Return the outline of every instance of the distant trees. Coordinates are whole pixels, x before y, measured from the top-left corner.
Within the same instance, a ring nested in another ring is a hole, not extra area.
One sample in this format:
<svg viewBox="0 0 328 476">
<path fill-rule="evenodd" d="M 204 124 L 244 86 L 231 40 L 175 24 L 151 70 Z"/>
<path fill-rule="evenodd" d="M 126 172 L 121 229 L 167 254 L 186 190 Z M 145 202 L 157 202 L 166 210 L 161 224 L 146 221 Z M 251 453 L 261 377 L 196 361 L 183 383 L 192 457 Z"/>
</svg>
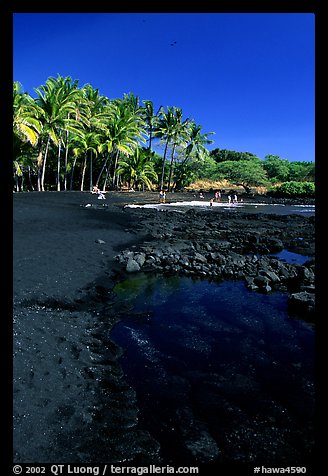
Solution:
<svg viewBox="0 0 328 476">
<path fill-rule="evenodd" d="M 216 149 L 211 150 L 210 155 L 217 163 L 226 161 L 230 161 L 251 160 L 258 157 L 253 154 L 249 152 L 239 152 L 232 150 L 222 149 L 216 148 Z"/>
<path fill-rule="evenodd" d="M 276 155 L 269 154 L 265 156 L 265 160 L 262 160 L 250 152 L 237 152 L 232 150 L 222 149 L 215 149 L 210 152 L 210 156 L 218 166 L 211 165 L 211 171 L 213 171 L 215 179 L 224 178 L 236 185 L 240 185 L 249 191 L 250 187 L 260 186 L 271 187 L 272 185 L 279 184 L 286 182 L 315 182 L 315 166 L 314 162 L 291 162 Z M 302 190 L 307 190 L 311 193 L 312 188 L 304 187 Z M 284 193 L 284 187 L 279 190 Z M 299 186 L 296 190 L 301 190 Z M 289 189 L 287 186 L 286 193 Z"/>
<path fill-rule="evenodd" d="M 182 109 L 174 106 L 160 107 L 155 111 L 153 102 L 149 100 L 140 101 L 138 96 L 128 92 L 121 98 L 109 99 L 89 84 L 79 87 L 78 80 L 58 75 L 47 79 L 44 85 L 35 88 L 36 98 L 31 97 L 18 81 L 13 83 L 13 182 L 15 190 L 77 190 L 92 189 L 93 183 L 102 188 L 118 189 L 123 186 L 152 189 L 161 188 L 168 190 L 180 189 L 199 179 L 226 180 L 233 185 L 242 186 L 247 191 L 256 186 L 273 186 L 287 182 L 314 182 L 315 175 L 314 162 L 291 162 L 274 155 L 267 155 L 263 160 L 251 153 L 217 148 L 209 151 L 208 146 L 213 143 L 210 137 L 214 132 L 204 133 L 201 126 L 192 119 L 184 117 Z M 163 155 L 154 152 L 155 146 L 163 148 Z"/>
<path fill-rule="evenodd" d="M 274 183 L 280 182 L 293 181 L 310 181 L 314 182 L 315 178 L 315 164 L 312 162 L 290 162 L 275 155 L 266 155 L 263 163 L 263 167 L 266 171 L 268 175 L 269 180 Z"/>
<path fill-rule="evenodd" d="M 277 156 L 273 155 L 267 155 L 263 164 L 263 167 L 267 174 L 269 179 L 275 182 L 280 181 L 278 182 L 283 182 L 288 179 L 289 175 L 289 165 L 288 161 Z"/>
<path fill-rule="evenodd" d="M 251 187 L 264 186 L 268 184 L 267 174 L 262 165 L 260 159 L 251 160 L 225 161 L 218 164 L 217 170 L 221 177 L 231 182 L 232 184 L 243 187 L 248 194 L 251 190 Z"/>
<path fill-rule="evenodd" d="M 308 181 L 311 182 L 315 182 L 315 162 L 300 162 L 296 161 L 289 163 L 289 171 L 290 171 L 289 175 L 288 180 L 293 181 L 297 181 L 304 182 Z"/>
<path fill-rule="evenodd" d="M 270 191 L 270 195 L 281 197 L 315 197 L 315 184 L 312 182 L 301 182 L 289 181 L 291 182 L 286 182 L 274 187 Z"/>
</svg>

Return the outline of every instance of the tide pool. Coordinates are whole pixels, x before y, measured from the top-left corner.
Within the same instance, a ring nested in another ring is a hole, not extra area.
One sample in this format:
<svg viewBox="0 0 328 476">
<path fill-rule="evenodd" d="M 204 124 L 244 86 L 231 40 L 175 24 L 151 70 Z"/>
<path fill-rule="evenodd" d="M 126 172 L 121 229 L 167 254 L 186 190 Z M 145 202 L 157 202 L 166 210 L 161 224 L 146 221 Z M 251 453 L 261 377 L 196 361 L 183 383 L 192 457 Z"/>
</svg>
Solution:
<svg viewBox="0 0 328 476">
<path fill-rule="evenodd" d="M 120 360 L 126 381 L 136 390 L 139 409 L 139 425 L 159 441 L 164 463 L 171 464 L 222 462 L 229 461 L 280 464 L 303 466 L 311 460 L 314 444 L 314 368 L 315 338 L 313 325 L 288 317 L 287 295 L 277 292 L 266 295 L 248 291 L 242 281 L 230 281 L 216 283 L 184 277 L 157 277 L 140 274 L 118 284 L 114 290 L 117 294 L 116 305 L 121 309 L 126 309 L 125 317 L 113 327 L 111 338 L 123 348 L 123 355 Z"/>
</svg>

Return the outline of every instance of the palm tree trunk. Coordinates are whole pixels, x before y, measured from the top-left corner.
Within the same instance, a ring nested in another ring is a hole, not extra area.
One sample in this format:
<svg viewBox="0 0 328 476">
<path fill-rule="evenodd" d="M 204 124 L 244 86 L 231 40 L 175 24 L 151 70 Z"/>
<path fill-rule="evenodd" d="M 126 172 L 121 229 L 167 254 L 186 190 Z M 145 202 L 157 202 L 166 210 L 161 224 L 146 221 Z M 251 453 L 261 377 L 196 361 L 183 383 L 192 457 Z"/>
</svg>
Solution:
<svg viewBox="0 0 328 476">
<path fill-rule="evenodd" d="M 164 152 L 162 168 L 162 172 L 161 179 L 160 188 L 162 191 L 164 183 L 164 178 L 165 164 L 167 151 L 168 145 L 168 141 L 167 139 Z"/>
<path fill-rule="evenodd" d="M 41 178 L 42 172 L 41 174 L 42 166 L 42 156 L 43 142 L 41 139 L 37 160 L 37 183 L 38 191 L 41 191 Z"/>
<path fill-rule="evenodd" d="M 87 164 L 87 154 L 86 152 L 83 166 L 81 181 L 81 185 L 80 190 L 83 191 L 84 187 L 84 181 L 85 175 Z"/>
<path fill-rule="evenodd" d="M 105 169 L 109 156 L 109 154 L 108 154 L 102 166 L 101 170 L 99 174 L 96 182 L 96 186 L 98 187 L 101 177 Z"/>
<path fill-rule="evenodd" d="M 119 151 L 117 150 L 115 154 L 115 158 L 114 167 L 112 183 L 113 183 L 113 187 L 115 187 L 116 176 L 117 162 L 118 164 Z"/>
<path fill-rule="evenodd" d="M 69 131 L 66 131 L 66 139 L 65 152 L 64 167 L 65 165 L 64 178 L 64 189 L 66 192 L 67 188 L 67 174 L 68 156 L 68 147 L 69 135 Z"/>
<path fill-rule="evenodd" d="M 93 183 L 92 185 L 93 179 L 92 175 L 93 169 L 93 160 L 92 149 L 90 152 L 90 192 L 92 191 Z"/>
<path fill-rule="evenodd" d="M 41 191 L 44 191 L 44 186 L 45 172 L 47 157 L 50 140 L 50 135 L 48 135 L 44 157 L 42 165 L 41 183 Z"/>
<path fill-rule="evenodd" d="M 105 178 L 102 189 L 103 190 L 105 191 L 106 189 L 107 182 L 110 170 L 110 165 L 107 169 L 106 173 Z"/>
<path fill-rule="evenodd" d="M 183 161 L 182 160 L 181 166 L 184 166 L 190 157 L 191 154 L 187 154 Z"/>
<path fill-rule="evenodd" d="M 58 150 L 57 167 L 57 191 L 60 191 L 60 166 L 61 156 L 60 158 L 61 152 L 61 140 L 59 140 L 58 146 Z"/>
<path fill-rule="evenodd" d="M 70 191 L 72 191 L 73 187 L 73 177 L 76 163 L 77 159 L 77 157 L 74 157 L 74 161 L 73 162 L 71 171 L 70 176 Z"/>
<path fill-rule="evenodd" d="M 176 148 L 176 144 L 174 144 L 172 152 L 171 160 L 170 165 L 170 169 L 168 183 L 168 190 L 170 193 L 170 187 L 172 176 L 173 169 L 174 157 L 174 153 Z"/>
<path fill-rule="evenodd" d="M 148 150 L 151 155 L 152 149 L 152 129 L 150 129 L 149 134 L 149 145 Z"/>
<path fill-rule="evenodd" d="M 18 177 L 17 173 L 14 174 L 15 186 L 16 192 L 19 192 L 19 188 Z"/>
<path fill-rule="evenodd" d="M 28 174 L 29 184 L 31 188 L 32 191 L 34 191 L 34 187 L 32 182 L 31 173 L 31 168 L 32 167 L 28 166 Z"/>
</svg>

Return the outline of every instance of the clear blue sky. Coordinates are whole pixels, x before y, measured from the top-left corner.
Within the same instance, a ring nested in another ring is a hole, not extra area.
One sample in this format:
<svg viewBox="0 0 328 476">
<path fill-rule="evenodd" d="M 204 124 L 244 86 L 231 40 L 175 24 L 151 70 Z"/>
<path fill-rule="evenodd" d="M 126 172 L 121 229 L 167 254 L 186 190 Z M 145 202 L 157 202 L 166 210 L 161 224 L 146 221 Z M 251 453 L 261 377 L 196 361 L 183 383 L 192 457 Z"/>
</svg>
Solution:
<svg viewBox="0 0 328 476">
<path fill-rule="evenodd" d="M 202 133 L 215 132 L 210 149 L 219 148 L 253 153 L 263 159 L 269 153 L 291 161 L 315 161 L 315 15 L 311 13 L 147 13 L 14 13 L 13 61 L 13 80 L 22 83 L 24 89 L 35 97 L 34 89 L 45 83 L 49 76 L 69 76 L 79 80 L 79 86 L 89 83 L 110 99 L 123 97 L 124 93 L 131 92 L 142 100 L 153 100 L 155 110 L 161 106 L 176 106 L 182 109 L 184 119 L 189 117 L 202 126 Z"/>
</svg>

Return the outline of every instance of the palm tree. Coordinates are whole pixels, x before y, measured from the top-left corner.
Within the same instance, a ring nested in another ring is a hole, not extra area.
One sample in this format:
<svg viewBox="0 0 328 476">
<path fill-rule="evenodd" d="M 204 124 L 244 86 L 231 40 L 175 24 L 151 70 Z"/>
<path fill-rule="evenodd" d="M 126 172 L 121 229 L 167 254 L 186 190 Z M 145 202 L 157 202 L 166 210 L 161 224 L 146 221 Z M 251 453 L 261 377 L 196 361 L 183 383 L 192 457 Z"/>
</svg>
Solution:
<svg viewBox="0 0 328 476">
<path fill-rule="evenodd" d="M 66 90 L 61 84 L 60 76 L 58 79 L 51 77 L 47 79 L 46 84 L 35 89 L 38 96 L 35 101 L 41 110 L 41 114 L 40 119 L 43 124 L 43 135 L 40 147 L 38 160 L 39 170 L 42 168 L 41 175 L 39 172 L 38 183 L 38 189 L 44 192 L 44 181 L 47 157 L 50 141 L 59 147 L 62 140 L 60 136 L 60 132 L 70 130 L 76 133 L 79 131 L 75 123 L 69 119 L 69 113 L 74 114 L 76 110 L 76 105 L 75 101 L 76 93 L 75 89 L 69 95 Z M 58 154 L 58 162 L 60 159 L 60 154 Z"/>
<path fill-rule="evenodd" d="M 86 131 L 83 135 L 76 137 L 76 145 L 73 149 L 74 156 L 77 158 L 83 155 L 84 159 L 82 167 L 80 190 L 83 191 L 84 189 L 84 184 L 85 176 L 88 160 L 88 155 L 93 154 L 98 155 L 98 148 L 100 144 L 100 139 L 101 135 L 94 132 L 88 132 Z M 71 178 L 71 182 L 72 184 L 73 174 L 75 165 L 75 161 L 74 163 Z M 90 157 L 89 160 L 91 165 Z"/>
<path fill-rule="evenodd" d="M 13 82 L 13 127 L 14 133 L 21 141 L 29 143 L 34 146 L 37 144 L 43 126 L 37 116 L 37 107 L 32 98 L 25 92 L 23 92 L 22 85 L 18 82 Z"/>
<path fill-rule="evenodd" d="M 119 99 L 118 102 L 122 102 L 126 108 L 130 108 L 129 109 L 132 114 L 138 115 L 142 113 L 142 107 L 140 104 L 140 100 L 138 94 L 136 97 L 133 93 L 129 92 L 131 93 L 124 93 L 123 98 L 124 99 Z"/>
<path fill-rule="evenodd" d="M 82 128 L 84 124 L 87 124 L 87 119 L 84 113 L 84 106 L 82 98 L 82 93 L 80 89 L 78 89 L 78 80 L 74 80 L 69 76 L 65 77 L 65 78 L 58 75 L 57 80 L 58 86 L 62 88 L 63 92 L 66 97 L 70 97 L 73 101 L 75 105 L 75 111 L 73 115 L 70 111 L 67 114 L 67 121 L 76 127 L 82 126 L 80 127 Z M 69 166 L 68 165 L 69 142 L 70 138 L 70 131 L 67 127 L 63 134 L 62 142 L 65 148 L 64 165 L 64 190 L 67 190 L 67 179 Z M 60 173 L 60 146 L 58 153 L 57 176 L 57 190 L 60 190 L 60 183 L 59 179 Z"/>
<path fill-rule="evenodd" d="M 162 107 L 162 106 L 159 107 L 157 112 L 155 115 L 154 112 L 153 102 L 149 100 L 144 100 L 143 102 L 145 105 L 142 111 L 142 116 L 145 122 L 146 126 L 147 134 L 149 138 L 148 149 L 148 150 L 151 155 L 152 149 L 152 141 L 155 128 L 156 130 L 156 126 L 158 119 L 158 114 Z"/>
<path fill-rule="evenodd" d="M 185 137 L 185 147 L 180 151 L 180 155 L 184 157 L 178 164 L 175 180 L 176 184 L 178 183 L 182 186 L 194 176 L 194 170 L 195 166 L 199 167 L 199 163 L 204 161 L 207 156 L 209 156 L 209 150 L 204 146 L 214 142 L 207 137 L 210 135 L 215 133 L 213 131 L 206 134 L 201 134 L 201 126 L 196 124 L 194 121 L 190 121 L 186 130 L 187 134 Z M 193 162 L 190 166 L 189 162 Z"/>
<path fill-rule="evenodd" d="M 106 139 L 101 149 L 102 151 L 106 150 L 113 159 L 112 182 L 112 187 L 117 187 L 116 181 L 117 179 L 117 169 L 120 158 L 123 156 L 127 157 L 133 154 L 140 142 L 146 142 L 142 134 L 144 130 L 143 126 L 144 124 L 140 116 L 127 107 L 126 108 L 123 100 L 116 100 L 111 103 L 109 108 L 110 120 L 107 126 L 106 135 Z"/>
<path fill-rule="evenodd" d="M 177 146 L 185 141 L 187 137 L 187 132 L 189 124 L 189 120 L 188 118 L 182 121 L 182 108 L 175 108 L 175 129 L 171 139 L 172 145 L 172 151 L 170 164 L 170 168 L 168 182 L 168 191 L 171 191 L 171 183 L 174 163 L 175 157 L 175 153 Z"/>
<path fill-rule="evenodd" d="M 22 85 L 18 82 L 13 82 L 13 153 L 14 165 L 13 169 L 14 173 L 15 186 L 17 191 L 22 189 L 24 177 L 24 173 L 27 169 L 30 181 L 31 159 L 34 159 L 33 149 L 36 147 L 42 131 L 42 125 L 38 117 L 38 109 L 34 101 L 27 93 L 23 91 Z M 30 187 L 33 189 L 32 182 Z"/>
<path fill-rule="evenodd" d="M 118 169 L 117 174 L 121 176 L 128 182 L 129 188 L 131 187 L 134 188 L 140 185 L 145 186 L 150 190 L 152 189 L 152 183 L 151 179 L 158 180 L 158 176 L 154 169 L 154 164 L 151 162 L 149 160 L 147 151 L 143 148 L 137 147 L 132 155 L 128 157 L 125 161 L 121 161 Z"/>
<path fill-rule="evenodd" d="M 208 155 L 208 151 L 205 146 L 213 143 L 214 141 L 208 139 L 208 135 L 216 134 L 213 132 L 211 132 L 204 134 L 201 133 L 201 125 L 196 125 L 196 123 L 192 121 L 189 125 L 187 138 L 188 144 L 185 151 L 185 158 L 182 163 L 184 165 L 188 160 L 192 154 L 197 158 L 203 159 L 204 154 Z"/>
<path fill-rule="evenodd" d="M 83 132 L 83 127 L 88 124 L 88 118 L 86 117 L 84 104 L 81 91 L 78 88 L 78 80 L 73 81 L 70 76 L 64 78 L 59 75 L 56 80 L 58 91 L 58 102 L 60 103 L 63 110 L 64 119 L 64 129 L 58 131 L 58 145 L 57 168 L 57 191 L 60 191 L 61 150 L 61 146 L 63 145 L 65 149 L 64 170 L 64 191 L 67 187 L 68 150 L 69 152 L 69 133 L 72 132 L 78 134 Z M 64 112 L 64 107 L 67 112 Z"/>
<path fill-rule="evenodd" d="M 191 167 L 207 153 L 206 145 L 212 143 L 206 134 L 201 134 L 201 127 L 188 119 L 182 120 L 182 109 L 175 107 L 168 107 L 166 112 L 162 105 L 154 115 L 153 101 L 146 100 L 140 105 L 139 97 L 131 93 L 123 95 L 123 99 L 110 100 L 89 84 L 79 89 L 77 80 L 73 80 L 70 76 L 63 77 L 58 74 L 57 78 L 49 77 L 45 84 L 36 89 L 37 98 L 33 99 L 23 91 L 20 83 L 14 82 L 13 95 L 14 165 L 14 176 L 16 184 L 21 184 L 28 173 L 30 179 L 37 171 L 37 189 L 44 192 L 46 171 L 56 172 L 56 187 L 59 192 L 62 186 L 67 190 L 67 179 L 69 171 L 72 190 L 74 170 L 78 157 L 84 156 L 81 166 L 81 188 L 84 188 L 86 171 L 89 171 L 91 191 L 93 184 L 93 174 L 98 173 L 97 185 L 105 174 L 104 187 L 109 176 L 113 187 L 117 187 L 119 178 L 126 177 L 135 184 L 150 186 L 156 172 L 161 176 L 160 187 L 164 187 L 164 178 L 168 181 L 167 188 L 171 189 L 172 180 L 177 171 L 177 163 L 182 174 L 187 172 L 187 163 L 191 162 Z M 165 147 L 163 157 L 153 155 L 152 146 L 154 138 L 158 138 Z M 147 140 L 147 147 L 141 147 Z M 169 150 L 171 155 L 167 157 Z"/>
<path fill-rule="evenodd" d="M 186 132 L 189 121 L 189 118 L 182 122 L 182 108 L 168 107 L 167 113 L 162 107 L 161 109 L 158 124 L 156 128 L 155 135 L 165 141 L 165 147 L 163 159 L 160 188 L 163 189 L 164 183 L 164 175 L 167 151 L 170 144 L 172 147 L 172 151 L 168 184 L 168 191 L 170 188 L 170 184 L 172 176 L 175 150 L 180 141 L 186 137 Z"/>
<path fill-rule="evenodd" d="M 105 134 L 107 130 L 107 123 L 110 119 L 109 106 L 109 101 L 107 97 L 100 95 L 99 90 L 94 88 L 90 84 L 86 84 L 82 89 L 84 99 L 83 103 L 85 107 L 86 116 L 88 120 L 87 132 L 92 133 L 98 134 L 99 139 L 101 133 Z M 91 150 L 89 158 L 90 160 L 90 173 L 89 188 L 91 192 L 93 185 L 93 154 Z"/>
<path fill-rule="evenodd" d="M 162 107 L 159 114 L 159 119 L 155 132 L 154 130 L 154 135 L 165 141 L 165 146 L 162 165 L 162 170 L 161 177 L 160 188 L 162 191 L 164 184 L 164 176 L 167 152 L 170 141 L 173 135 L 175 125 L 174 114 L 174 110 L 172 107 L 168 107 L 168 111 L 166 113 L 163 107 Z"/>
</svg>

